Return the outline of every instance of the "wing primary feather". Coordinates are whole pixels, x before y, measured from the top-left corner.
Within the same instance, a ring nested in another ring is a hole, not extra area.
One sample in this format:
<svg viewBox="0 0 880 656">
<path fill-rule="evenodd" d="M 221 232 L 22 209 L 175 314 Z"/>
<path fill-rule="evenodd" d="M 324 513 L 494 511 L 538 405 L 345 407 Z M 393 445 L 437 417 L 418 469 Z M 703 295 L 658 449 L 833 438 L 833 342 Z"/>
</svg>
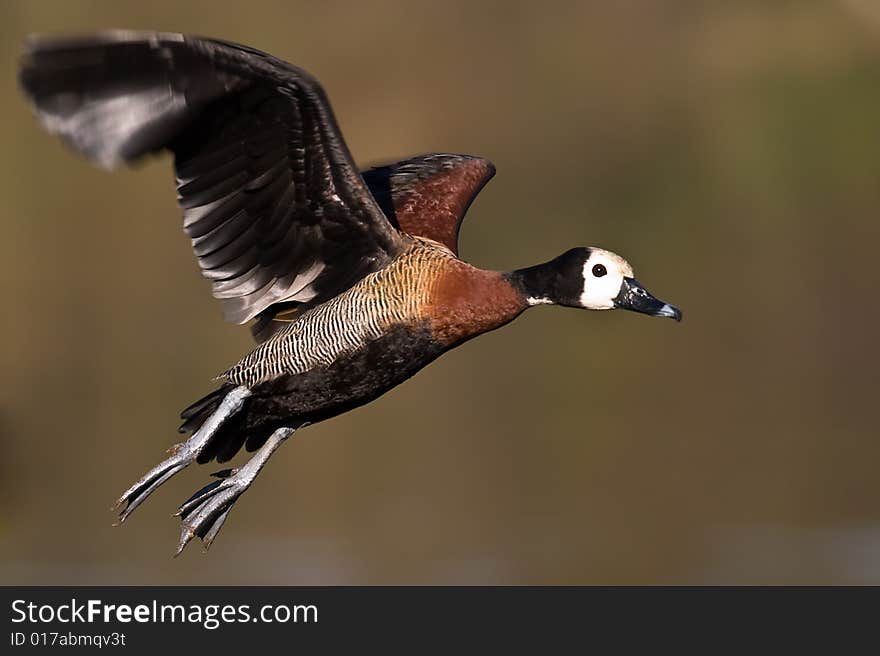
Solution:
<svg viewBox="0 0 880 656">
<path fill-rule="evenodd" d="M 112 168 L 164 149 L 174 153 L 179 202 L 184 214 L 184 225 L 204 276 L 212 282 L 212 292 L 221 300 L 226 318 L 242 323 L 262 313 L 273 303 L 290 303 L 307 296 L 311 306 L 339 294 L 362 277 L 386 265 L 407 243 L 381 210 L 353 162 L 323 89 L 311 75 L 295 66 L 247 46 L 177 34 L 154 32 L 113 31 L 77 37 L 32 39 L 27 42 L 19 73 L 20 84 L 43 125 L 98 165 Z"/>
</svg>

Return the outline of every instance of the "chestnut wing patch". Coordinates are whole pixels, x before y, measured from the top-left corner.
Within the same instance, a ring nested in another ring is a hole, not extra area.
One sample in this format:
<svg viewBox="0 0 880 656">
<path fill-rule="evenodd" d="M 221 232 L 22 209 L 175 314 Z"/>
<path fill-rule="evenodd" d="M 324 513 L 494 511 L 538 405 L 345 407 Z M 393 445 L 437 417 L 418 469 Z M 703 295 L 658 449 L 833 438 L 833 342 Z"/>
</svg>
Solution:
<svg viewBox="0 0 880 656">
<path fill-rule="evenodd" d="M 412 235 L 428 238 L 443 244 L 454 253 L 458 254 L 458 235 L 461 222 L 474 198 L 495 174 L 495 166 L 488 160 L 473 156 L 449 154 L 427 154 L 384 166 L 373 168 L 363 172 L 363 177 L 374 197 L 390 221 L 402 231 Z"/>
</svg>

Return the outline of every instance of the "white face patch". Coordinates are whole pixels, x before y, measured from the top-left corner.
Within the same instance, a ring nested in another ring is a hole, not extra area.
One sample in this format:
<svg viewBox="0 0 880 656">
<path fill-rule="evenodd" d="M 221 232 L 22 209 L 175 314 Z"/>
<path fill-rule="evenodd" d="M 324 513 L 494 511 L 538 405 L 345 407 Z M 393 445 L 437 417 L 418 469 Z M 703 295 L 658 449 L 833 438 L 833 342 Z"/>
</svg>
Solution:
<svg viewBox="0 0 880 656">
<path fill-rule="evenodd" d="M 624 277 L 633 277 L 633 271 L 631 267 L 623 258 L 612 252 L 597 248 L 592 248 L 590 255 L 584 265 L 583 270 L 584 288 L 579 300 L 582 307 L 594 310 L 614 309 L 613 299 L 619 294 Z"/>
</svg>

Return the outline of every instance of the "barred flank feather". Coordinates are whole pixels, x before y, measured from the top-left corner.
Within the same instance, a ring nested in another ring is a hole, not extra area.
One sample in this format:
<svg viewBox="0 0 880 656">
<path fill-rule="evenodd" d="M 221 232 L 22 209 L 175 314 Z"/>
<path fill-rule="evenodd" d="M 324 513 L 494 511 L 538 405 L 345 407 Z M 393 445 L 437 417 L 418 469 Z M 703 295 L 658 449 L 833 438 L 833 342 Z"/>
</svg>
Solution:
<svg viewBox="0 0 880 656">
<path fill-rule="evenodd" d="M 424 304 L 436 279 L 436 271 L 454 255 L 440 244 L 415 238 L 411 246 L 385 268 L 367 276 L 348 291 L 308 311 L 277 332 L 219 377 L 231 384 L 251 386 L 284 375 L 295 375 L 315 368 L 328 366 L 342 356 L 355 352 L 369 342 L 379 338 L 392 326 L 398 324 L 412 324 L 423 319 Z"/>
<path fill-rule="evenodd" d="M 216 410 L 222 400 L 234 387 L 234 385 L 227 383 L 189 406 L 181 412 L 181 418 L 183 422 L 178 430 L 181 433 L 190 433 L 198 429 L 208 416 Z"/>
</svg>

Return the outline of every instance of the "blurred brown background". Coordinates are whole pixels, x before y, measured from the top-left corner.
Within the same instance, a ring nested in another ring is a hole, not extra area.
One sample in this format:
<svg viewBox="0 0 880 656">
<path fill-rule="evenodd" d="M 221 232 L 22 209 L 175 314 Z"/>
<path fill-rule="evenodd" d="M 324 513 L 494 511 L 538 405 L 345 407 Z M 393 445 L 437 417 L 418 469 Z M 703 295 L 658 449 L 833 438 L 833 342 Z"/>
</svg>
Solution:
<svg viewBox="0 0 880 656">
<path fill-rule="evenodd" d="M 0 326 L 0 582 L 9 584 L 662 583 L 880 583 L 880 437 L 878 433 L 878 209 L 880 205 L 880 5 L 874 0 L 530 3 L 412 2 L 7 2 L 0 23 L 0 253 L 3 308 Z M 176 441 L 177 412 L 213 387 L 210 379 L 251 347 L 247 330 L 224 323 L 181 233 L 168 156 L 113 175 L 93 169 L 39 129 L 16 89 L 15 64 L 22 39 L 31 32 L 109 27 L 187 31 L 244 42 L 300 64 L 324 82 L 353 153 L 364 165 L 427 151 L 470 152 L 492 158 L 499 173 L 473 206 L 462 231 L 462 256 L 486 267 L 509 268 L 545 261 L 573 245 L 601 245 L 625 254 L 650 290 L 685 309 L 682 325 L 629 314 L 538 308 L 503 330 L 468 343 L 372 405 L 302 432 L 281 451 L 235 510 L 209 556 L 195 547 L 173 560 L 179 525 L 169 515 L 218 466 L 192 467 L 161 489 L 123 528 L 112 528 L 111 501 Z"/>
</svg>

